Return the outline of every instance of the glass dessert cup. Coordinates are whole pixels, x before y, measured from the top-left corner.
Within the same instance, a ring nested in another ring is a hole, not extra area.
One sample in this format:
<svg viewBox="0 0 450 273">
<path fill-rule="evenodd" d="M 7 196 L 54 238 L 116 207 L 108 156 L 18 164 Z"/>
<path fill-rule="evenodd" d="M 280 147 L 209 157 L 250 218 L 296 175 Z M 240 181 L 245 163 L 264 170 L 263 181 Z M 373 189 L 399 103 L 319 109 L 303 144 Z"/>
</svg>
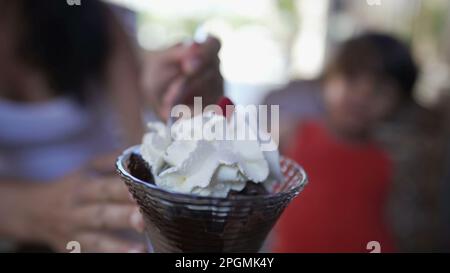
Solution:
<svg viewBox="0 0 450 273">
<path fill-rule="evenodd" d="M 149 241 L 148 247 L 150 252 L 209 252 L 254 253 L 259 251 L 268 234 L 275 224 L 282 212 L 299 193 L 307 183 L 307 177 L 303 169 L 292 160 L 282 157 L 280 161 L 282 172 L 285 178 L 284 183 L 275 183 L 266 195 L 236 195 L 226 198 L 207 197 L 184 194 L 168 191 L 132 176 L 129 172 L 127 166 L 131 154 L 139 154 L 139 146 L 135 146 L 128 149 L 117 159 L 116 166 L 117 170 L 126 184 L 140 208 L 145 220 L 145 234 Z"/>
</svg>

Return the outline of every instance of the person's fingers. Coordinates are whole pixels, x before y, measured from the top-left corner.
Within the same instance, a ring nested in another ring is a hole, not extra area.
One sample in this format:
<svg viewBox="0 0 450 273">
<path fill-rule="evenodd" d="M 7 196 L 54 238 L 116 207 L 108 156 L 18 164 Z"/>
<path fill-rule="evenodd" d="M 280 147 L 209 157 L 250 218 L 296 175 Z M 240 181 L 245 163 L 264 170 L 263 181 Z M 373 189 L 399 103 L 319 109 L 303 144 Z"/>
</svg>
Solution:
<svg viewBox="0 0 450 273">
<path fill-rule="evenodd" d="M 153 74 L 157 73 L 158 76 L 157 79 L 167 79 L 175 77 L 182 72 L 179 63 L 182 58 L 183 57 L 179 57 L 186 54 L 186 49 L 179 47 L 181 48 L 176 50 L 177 54 L 173 53 L 170 49 L 157 52 L 158 53 L 147 54 L 144 58 L 144 77 L 143 82 L 150 86 L 154 83 L 149 81 L 152 79 L 155 79 Z"/>
<path fill-rule="evenodd" d="M 217 56 L 221 48 L 221 44 L 219 40 L 216 38 L 212 36 L 209 36 L 206 41 L 206 42 L 202 44 L 203 46 L 200 51 L 200 54 L 202 54 L 205 56 Z"/>
<path fill-rule="evenodd" d="M 148 98 L 159 117 L 165 120 L 169 117 L 171 109 L 174 105 L 184 102 L 190 94 L 185 92 L 184 87 L 191 77 L 196 77 L 211 69 L 218 71 L 220 62 L 218 56 L 218 52 L 220 48 L 220 41 L 210 36 L 203 44 L 193 43 L 189 45 L 183 44 L 179 44 L 168 49 L 153 54 L 149 61 L 142 80 L 143 88 L 148 94 Z M 220 78 L 220 72 L 217 73 Z M 204 94 L 198 94 L 203 96 Z"/>
<path fill-rule="evenodd" d="M 148 85 L 144 85 L 143 90 L 147 93 L 145 93 L 147 97 L 149 104 L 155 112 L 157 114 L 164 120 L 162 113 L 164 106 L 164 98 L 168 92 L 169 88 L 168 88 L 176 79 L 176 78 L 180 76 L 179 72 L 175 72 L 169 75 L 168 73 L 166 76 L 162 69 L 161 71 L 162 75 L 155 81 L 155 76 L 151 77 L 145 77 L 148 79 L 145 81 L 153 81 L 152 86 Z"/>
<path fill-rule="evenodd" d="M 171 109 L 174 105 L 182 104 L 189 105 L 193 105 L 194 97 L 200 96 L 204 105 L 214 104 L 223 94 L 223 80 L 218 67 L 211 67 L 211 69 L 203 71 L 197 75 L 189 77 L 180 77 L 171 84 L 165 94 L 161 105 L 162 109 L 161 111 L 163 120 L 165 120 L 169 117 Z"/>
<path fill-rule="evenodd" d="M 81 230 L 93 229 L 104 230 L 115 230 L 130 229 L 132 228 L 140 232 L 143 230 L 143 219 L 136 205 L 126 205 L 110 204 L 104 203 L 106 204 L 96 204 L 86 205 L 76 209 L 74 213 L 74 222 L 77 228 Z"/>
<path fill-rule="evenodd" d="M 167 91 L 163 96 L 162 103 L 161 101 L 162 108 L 161 113 L 163 120 L 167 120 L 169 117 L 173 106 L 176 105 L 179 99 L 178 99 L 182 94 L 184 84 L 185 86 L 186 77 L 179 77 L 175 80 L 168 86 Z"/>
<path fill-rule="evenodd" d="M 181 61 L 182 63 L 183 72 L 195 72 L 196 68 L 199 68 L 202 64 L 205 65 L 211 62 L 216 55 L 217 57 L 219 50 L 220 52 L 221 45 L 220 41 L 216 38 L 210 35 L 204 43 L 198 43 L 194 42 L 189 44 L 179 43 L 161 52 L 160 56 L 164 56 L 165 61 L 168 63 L 179 62 Z"/>
<path fill-rule="evenodd" d="M 193 98 L 200 95 L 203 99 L 203 104 L 207 105 L 216 103 L 219 97 L 223 95 L 223 79 L 218 69 L 213 68 L 204 72 L 195 77 L 190 77 L 184 84 L 182 91 L 182 95 L 180 95 L 178 103 L 183 103 L 189 105 L 193 103 Z"/>
<path fill-rule="evenodd" d="M 78 190 L 78 200 L 80 203 L 99 202 L 115 202 L 134 203 L 134 200 L 130 196 L 129 192 L 126 186 L 120 179 L 118 176 L 97 176 L 89 178 L 92 181 L 85 181 L 87 182 L 82 184 Z"/>
<path fill-rule="evenodd" d="M 199 49 L 203 46 L 199 44 L 194 42 L 189 45 L 185 46 L 187 47 L 185 55 L 180 60 L 181 71 L 186 75 L 191 75 L 196 73 L 206 64 L 204 63 L 208 61 L 208 58 L 204 58 L 206 57 L 201 54 L 203 52 Z"/>
<path fill-rule="evenodd" d="M 149 54 L 146 54 L 143 72 L 141 78 L 141 86 L 143 91 L 144 91 L 149 103 L 156 112 L 158 114 L 160 114 L 162 106 L 162 98 L 167 91 L 167 87 L 178 77 L 182 75 L 182 72 L 180 64 L 181 56 L 185 55 L 186 49 L 181 44 L 168 49 Z"/>
<path fill-rule="evenodd" d="M 103 232 L 86 232 L 78 235 L 77 238 L 81 245 L 81 251 L 89 253 L 91 252 L 114 253 L 141 253 L 145 252 L 145 246 L 141 243 L 131 242 Z"/>
<path fill-rule="evenodd" d="M 219 50 L 220 52 L 221 45 L 219 40 L 211 36 L 202 44 L 194 43 L 188 47 L 187 52 L 181 61 L 181 66 L 184 73 L 188 75 L 192 75 L 197 73 L 202 70 L 210 64 L 216 62 Z"/>
<path fill-rule="evenodd" d="M 183 43 L 178 43 L 166 49 L 160 51 L 156 53 L 161 59 L 166 64 L 172 64 L 174 63 L 179 64 L 179 62 L 183 60 L 189 52 L 189 46 Z"/>
</svg>

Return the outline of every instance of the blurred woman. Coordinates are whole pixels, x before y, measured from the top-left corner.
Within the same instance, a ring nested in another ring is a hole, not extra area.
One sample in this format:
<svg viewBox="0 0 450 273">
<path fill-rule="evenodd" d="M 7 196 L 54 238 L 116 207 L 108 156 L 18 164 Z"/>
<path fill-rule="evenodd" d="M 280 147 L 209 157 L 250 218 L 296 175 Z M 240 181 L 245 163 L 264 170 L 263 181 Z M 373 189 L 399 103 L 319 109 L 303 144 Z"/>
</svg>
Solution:
<svg viewBox="0 0 450 273">
<path fill-rule="evenodd" d="M 141 242 L 133 242 L 117 236 L 117 231 L 141 228 L 142 220 L 126 189 L 114 174 L 114 156 L 107 155 L 119 149 L 139 142 L 143 132 L 142 111 L 150 106 L 161 118 L 167 118 L 171 106 L 176 102 L 188 103 L 194 95 L 202 95 L 206 103 L 213 101 L 223 92 L 217 54 L 220 44 L 212 38 L 203 43 L 190 46 L 177 45 L 164 51 L 140 55 L 121 22 L 108 5 L 96 0 L 84 1 L 81 6 L 69 6 L 65 1 L 55 0 L 40 1 L 26 0 L 11 1 L 0 0 L 0 120 L 0 237 L 21 243 L 35 243 L 49 245 L 53 250 L 64 251 L 68 241 L 79 241 L 83 251 L 121 252 L 145 250 Z"/>
</svg>

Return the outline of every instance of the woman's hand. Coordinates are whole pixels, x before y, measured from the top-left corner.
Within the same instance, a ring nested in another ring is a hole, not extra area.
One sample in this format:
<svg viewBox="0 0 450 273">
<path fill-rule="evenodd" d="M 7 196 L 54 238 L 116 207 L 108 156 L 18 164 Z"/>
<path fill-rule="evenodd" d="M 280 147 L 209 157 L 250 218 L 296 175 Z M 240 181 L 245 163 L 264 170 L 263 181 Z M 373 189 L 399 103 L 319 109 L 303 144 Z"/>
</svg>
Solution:
<svg viewBox="0 0 450 273">
<path fill-rule="evenodd" d="M 93 163 L 87 168 L 68 175 L 61 182 L 48 185 L 37 188 L 29 201 L 33 207 L 29 216 L 32 225 L 30 230 L 35 233 L 34 237 L 48 244 L 57 251 L 66 251 L 66 244 L 71 241 L 76 241 L 80 243 L 82 252 L 144 252 L 144 244 L 130 241 L 117 236 L 117 231 L 134 230 L 143 231 L 143 221 L 136 205 L 133 201 L 126 187 L 117 175 L 109 173 L 108 168 L 114 167 L 114 161 L 104 159 Z M 108 167 L 104 168 L 106 162 Z"/>
<path fill-rule="evenodd" d="M 220 73 L 220 62 L 218 57 L 218 53 L 220 49 L 220 43 L 217 39 L 210 37 L 202 44 L 194 43 L 190 45 L 179 44 L 163 51 L 148 53 L 142 76 L 142 84 L 146 99 L 161 119 L 166 120 L 169 116 L 172 107 L 177 104 L 181 104 L 192 105 L 194 96 L 202 96 L 204 105 L 211 104 L 217 102 L 218 98 L 223 95 L 223 79 Z"/>
</svg>

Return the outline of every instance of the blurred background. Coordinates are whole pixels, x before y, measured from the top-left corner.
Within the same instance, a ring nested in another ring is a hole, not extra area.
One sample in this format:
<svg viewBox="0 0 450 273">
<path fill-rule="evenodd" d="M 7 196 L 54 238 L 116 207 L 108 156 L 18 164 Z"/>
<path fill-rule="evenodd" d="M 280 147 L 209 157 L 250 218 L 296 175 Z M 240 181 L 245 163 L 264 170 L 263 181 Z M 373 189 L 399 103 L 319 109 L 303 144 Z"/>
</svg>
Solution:
<svg viewBox="0 0 450 273">
<path fill-rule="evenodd" d="M 221 53 L 222 71 L 227 83 L 226 92 L 238 103 L 260 103 L 268 91 L 293 79 L 311 79 L 319 76 L 328 58 L 337 44 L 365 30 L 379 30 L 397 35 L 410 44 L 422 68 L 422 75 L 416 94 L 418 102 L 428 107 L 435 104 L 448 85 L 450 36 L 449 2 L 444 0 L 422 1 L 418 0 L 374 1 L 332 0 L 251 0 L 247 1 L 231 0 L 169 0 L 165 1 L 151 0 L 146 1 L 134 0 L 107 0 L 131 9 L 137 13 L 137 40 L 143 48 L 151 50 L 161 49 L 181 40 L 193 37 L 199 28 L 220 38 L 222 45 Z"/>
<path fill-rule="evenodd" d="M 394 116 L 376 128 L 376 137 L 388 153 L 393 167 L 392 178 L 387 205 L 388 225 L 392 229 L 397 251 L 426 252 L 450 251 L 450 1 L 444 0 L 186 0 L 103 0 L 114 6 L 129 35 L 139 45 L 140 53 L 161 51 L 181 41 L 204 37 L 206 33 L 216 36 L 223 45 L 219 53 L 221 71 L 225 85 L 225 93 L 237 104 L 280 104 L 281 136 L 282 152 L 289 152 L 296 142 L 290 138 L 297 123 L 306 117 L 322 116 L 324 110 L 316 91 L 322 88 L 319 83 L 329 62 L 335 54 L 340 44 L 367 31 L 376 31 L 389 34 L 410 46 L 419 70 L 419 76 L 413 92 L 413 100 L 399 107 Z M 36 171 L 61 164 L 65 167 L 41 176 L 58 179 L 104 151 L 98 143 L 110 146 L 106 139 L 112 134 L 110 128 L 99 124 L 115 125 L 99 119 L 92 122 L 92 118 L 70 104 L 42 109 L 43 124 L 52 130 L 63 133 L 43 137 L 45 144 L 33 134 L 46 130 L 32 119 L 36 109 L 32 107 L 32 112 L 25 112 L 19 99 L 19 107 L 13 109 L 18 115 L 0 117 L 0 127 L 10 129 L 12 133 L 0 134 L 0 180 L 11 174 L 19 174 L 32 181 L 41 179 Z M 139 80 L 134 65 L 125 74 L 119 69 L 128 66 L 127 61 L 114 63 L 118 68 L 111 86 L 126 92 L 134 87 Z M 100 47 L 111 44 L 129 54 L 135 48 L 118 43 L 127 38 L 118 34 L 92 51 L 91 60 L 105 52 Z M 141 114 L 128 95 L 123 93 L 119 100 L 125 105 L 121 110 Z M 98 98 L 93 108 L 96 115 L 106 103 Z M 84 30 L 73 36 L 84 41 L 97 38 L 84 36 Z M 60 63 L 65 53 L 63 49 L 51 65 Z M 0 108 L 9 113 L 12 107 L 7 102 Z M 265 250 L 271 251 L 270 242 L 278 240 L 274 234 Z M 113 110 L 101 115 L 111 120 Z M 66 124 L 64 119 L 70 120 L 76 115 L 81 115 L 74 121 Z M 78 24 L 76 16 L 69 18 L 71 24 Z M 94 141 L 90 139 L 92 133 L 101 132 Z M 133 125 L 134 119 L 126 118 L 124 123 Z M 90 19 L 96 18 L 97 14 L 86 12 Z M 49 50 L 40 48 L 39 54 L 45 55 Z M 5 97 L 17 99 L 13 91 Z M 99 32 L 108 28 L 98 23 Z M 11 81 L 21 83 L 22 79 L 18 76 Z M 25 135 L 24 140 L 16 137 L 15 133 Z M 71 123 L 75 129 L 65 132 Z M 88 42 L 83 44 L 88 49 L 93 45 Z M 127 80 L 134 84 L 120 86 Z M 5 183 L 7 191 L 14 187 Z M 5 190 L 5 197 L 14 195 Z M 62 39 L 54 43 L 73 41 Z M 10 79 L 6 75 L 4 81 L 9 84 Z M 12 54 L 5 50 L 6 59 Z M 52 39 L 52 25 L 48 34 Z M 3 71 L 11 71 L 6 64 Z M 155 76 L 162 71 L 156 68 Z M 75 55 L 70 61 L 78 61 Z M 69 48 L 76 52 L 76 46 Z M 90 66 L 90 60 L 83 65 Z M 59 29 L 64 34 L 68 30 Z M 14 206 L 7 203 L 3 207 Z"/>
</svg>

